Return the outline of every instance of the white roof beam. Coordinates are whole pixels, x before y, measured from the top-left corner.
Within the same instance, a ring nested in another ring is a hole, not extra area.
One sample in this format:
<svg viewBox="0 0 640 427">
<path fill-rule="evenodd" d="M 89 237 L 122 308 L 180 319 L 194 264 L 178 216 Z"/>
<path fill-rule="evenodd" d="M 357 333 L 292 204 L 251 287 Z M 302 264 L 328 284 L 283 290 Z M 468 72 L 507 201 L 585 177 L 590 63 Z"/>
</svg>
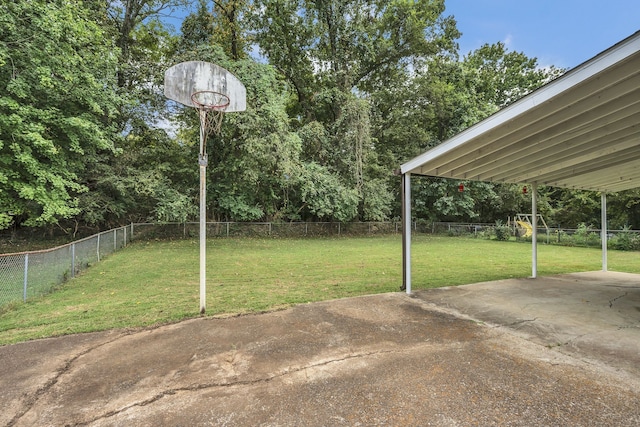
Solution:
<svg viewBox="0 0 640 427">
<path fill-rule="evenodd" d="M 529 148 L 530 143 L 554 138 L 560 135 L 575 132 L 585 133 L 593 130 L 600 126 L 600 122 L 622 110 L 627 110 L 630 104 L 640 103 L 640 74 L 632 81 L 634 92 L 620 96 L 619 92 L 613 91 L 607 94 L 602 94 L 607 97 L 580 107 L 576 105 L 567 108 L 549 120 L 537 122 L 528 127 L 523 127 L 517 132 L 509 136 L 495 140 L 492 145 L 494 149 L 491 153 L 486 149 L 469 151 L 465 153 L 461 153 L 457 160 L 439 166 L 439 173 L 444 175 L 448 173 L 458 175 L 457 169 L 466 169 L 469 177 L 484 173 L 480 170 L 473 170 L 478 165 L 486 165 L 486 156 L 504 152 L 503 157 L 496 156 L 494 161 L 498 161 L 509 154 L 508 150 L 518 151 Z M 608 103 L 603 106 L 603 101 Z M 579 124 L 583 126 L 578 129 Z"/>
<path fill-rule="evenodd" d="M 578 137 L 566 142 L 566 149 L 563 145 L 556 151 L 536 156 L 535 151 L 530 155 L 534 158 L 528 160 L 525 166 L 526 170 L 518 166 L 518 158 L 504 163 L 513 165 L 501 168 L 498 166 L 484 175 L 477 175 L 481 180 L 491 176 L 491 179 L 500 180 L 507 176 L 517 174 L 522 176 L 524 182 L 559 169 L 576 166 L 582 163 L 586 163 L 604 156 L 609 156 L 622 151 L 638 147 L 639 128 L 635 123 L 637 118 L 633 117 L 627 119 L 627 127 L 612 132 L 607 128 L 602 128 L 590 135 L 588 141 Z M 495 174 L 489 175 L 492 171 Z"/>
</svg>

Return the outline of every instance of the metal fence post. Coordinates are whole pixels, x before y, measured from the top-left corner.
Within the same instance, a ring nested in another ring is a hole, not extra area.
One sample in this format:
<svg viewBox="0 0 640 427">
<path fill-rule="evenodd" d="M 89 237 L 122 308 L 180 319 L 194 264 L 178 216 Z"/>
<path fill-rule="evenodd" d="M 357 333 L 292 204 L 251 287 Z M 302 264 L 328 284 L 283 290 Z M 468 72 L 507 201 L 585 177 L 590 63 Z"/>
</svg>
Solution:
<svg viewBox="0 0 640 427">
<path fill-rule="evenodd" d="M 71 248 L 71 276 L 72 278 L 75 277 L 75 243 L 72 243 Z"/>
<path fill-rule="evenodd" d="M 24 274 L 23 295 L 23 301 L 26 302 L 27 297 L 27 293 L 28 273 L 28 266 L 29 254 L 27 253 L 25 255 L 24 270 Z"/>
<path fill-rule="evenodd" d="M 96 247 L 97 255 L 97 260 L 99 263 L 100 259 L 100 237 L 101 233 L 98 233 L 97 236 L 97 249 Z"/>
</svg>

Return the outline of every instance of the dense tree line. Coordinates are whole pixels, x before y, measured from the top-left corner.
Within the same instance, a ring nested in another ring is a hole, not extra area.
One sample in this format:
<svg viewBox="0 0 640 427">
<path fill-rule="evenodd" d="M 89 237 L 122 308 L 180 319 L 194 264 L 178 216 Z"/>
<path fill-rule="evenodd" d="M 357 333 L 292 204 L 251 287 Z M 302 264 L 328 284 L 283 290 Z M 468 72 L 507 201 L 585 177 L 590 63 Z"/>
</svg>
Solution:
<svg viewBox="0 0 640 427">
<path fill-rule="evenodd" d="M 0 0 L 0 230 L 29 227 L 58 228 L 72 234 L 82 228 L 104 228 L 133 221 L 192 221 L 197 214 L 198 173 L 197 162 L 198 120 L 195 111 L 169 104 L 162 94 L 163 73 L 170 66 L 189 59 L 216 62 L 237 75 L 247 85 L 247 112 L 226 115 L 221 134 L 209 140 L 208 213 L 210 220 L 257 221 L 323 221 L 386 220 L 400 216 L 399 179 L 392 172 L 402 163 L 436 145 L 561 74 L 562 70 L 540 67 L 535 58 L 509 50 L 500 42 L 461 55 L 456 42 L 460 34 L 454 17 L 446 15 L 445 0 L 125 0 Z M 416 219 L 493 222 L 529 209 L 529 196 L 522 194 L 522 186 L 467 182 L 465 192 L 457 192 L 458 182 L 426 177 L 413 180 Z M 540 210 L 552 225 L 599 224 L 599 194 L 542 187 Z M 640 209 L 636 190 L 610 196 L 609 207 L 612 226 L 640 226 Z M 180 28 L 169 26 L 167 16 L 182 16 Z"/>
</svg>

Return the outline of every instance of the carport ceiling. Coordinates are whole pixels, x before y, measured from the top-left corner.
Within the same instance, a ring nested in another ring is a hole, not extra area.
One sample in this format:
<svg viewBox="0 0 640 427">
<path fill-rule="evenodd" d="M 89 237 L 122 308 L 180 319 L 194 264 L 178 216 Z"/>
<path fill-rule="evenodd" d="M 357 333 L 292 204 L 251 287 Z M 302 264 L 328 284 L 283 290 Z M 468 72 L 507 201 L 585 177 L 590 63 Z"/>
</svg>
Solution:
<svg viewBox="0 0 640 427">
<path fill-rule="evenodd" d="M 640 31 L 463 132 L 401 166 L 401 173 L 444 177 L 456 179 L 511 183 L 534 183 L 559 187 L 611 192 L 640 187 Z"/>
</svg>

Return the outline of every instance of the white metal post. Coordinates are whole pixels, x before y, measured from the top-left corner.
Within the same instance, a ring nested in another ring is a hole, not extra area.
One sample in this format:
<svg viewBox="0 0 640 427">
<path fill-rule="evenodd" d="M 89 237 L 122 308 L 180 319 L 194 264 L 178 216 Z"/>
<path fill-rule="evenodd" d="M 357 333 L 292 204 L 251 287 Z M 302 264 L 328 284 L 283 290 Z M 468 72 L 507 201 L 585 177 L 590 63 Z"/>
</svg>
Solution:
<svg viewBox="0 0 640 427">
<path fill-rule="evenodd" d="M 199 235 L 200 243 L 200 313 L 204 315 L 206 308 L 206 169 L 208 161 L 206 152 L 205 139 L 205 130 L 202 115 L 207 113 L 201 110 L 199 112 L 201 117 L 200 136 L 200 152 L 199 157 L 200 179 L 200 237 Z"/>
<path fill-rule="evenodd" d="M 24 262 L 24 266 L 23 287 L 23 301 L 26 302 L 27 298 L 28 277 L 28 276 L 29 254 L 27 252 L 25 255 Z"/>
<path fill-rule="evenodd" d="M 608 269 L 607 260 L 608 262 L 607 243 L 607 233 L 608 235 L 607 226 L 607 201 L 606 194 L 604 191 L 601 195 L 601 233 L 602 255 L 602 271 L 606 272 Z"/>
<path fill-rule="evenodd" d="M 533 183 L 532 186 L 532 278 L 537 278 L 537 200 L 538 192 L 537 183 Z"/>
<path fill-rule="evenodd" d="M 410 181 L 411 175 L 408 173 L 402 175 L 402 193 L 403 197 L 402 204 L 402 217 L 403 239 L 403 286 L 407 294 L 411 294 L 411 194 Z"/>
<path fill-rule="evenodd" d="M 71 248 L 71 276 L 72 278 L 75 277 L 75 243 L 72 243 Z"/>
</svg>

